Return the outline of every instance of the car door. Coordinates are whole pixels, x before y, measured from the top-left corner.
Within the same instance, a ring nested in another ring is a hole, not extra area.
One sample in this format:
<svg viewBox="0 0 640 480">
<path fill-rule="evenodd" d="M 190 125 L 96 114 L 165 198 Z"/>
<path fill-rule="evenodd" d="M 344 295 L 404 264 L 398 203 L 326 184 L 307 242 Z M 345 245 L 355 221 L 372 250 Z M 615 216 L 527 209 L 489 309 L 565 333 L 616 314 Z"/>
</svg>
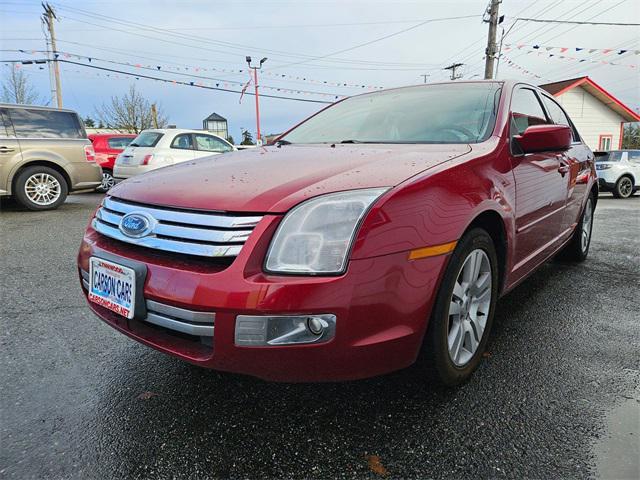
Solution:
<svg viewBox="0 0 640 480">
<path fill-rule="evenodd" d="M 557 102 L 545 94 L 540 95 L 549 117 L 554 124 L 565 125 L 571 127 L 573 140 L 570 148 L 565 152 L 557 152 L 561 155 L 559 172 L 567 177 L 566 206 L 563 217 L 563 230 L 562 234 L 568 236 L 576 226 L 582 211 L 582 206 L 586 197 L 591 168 L 590 165 L 594 158 L 593 154 L 580 138 L 577 131 L 567 115 Z"/>
<path fill-rule="evenodd" d="M 519 269 L 525 274 L 530 269 L 523 267 L 532 266 L 545 259 L 549 251 L 559 239 L 562 229 L 567 190 L 568 176 L 560 171 L 562 152 L 551 151 L 523 154 L 514 136 L 523 134 L 529 126 L 550 123 L 535 90 L 523 86 L 515 89 L 512 96 L 510 125 L 511 147 L 511 159 L 516 188 L 515 216 L 516 220 L 516 237 L 513 264 L 514 272 Z"/>
<path fill-rule="evenodd" d="M 9 174 L 15 165 L 21 163 L 22 159 L 20 145 L 17 139 L 11 122 L 7 110 L 3 108 L 0 111 L 0 195 L 6 194 L 9 189 Z"/>
<path fill-rule="evenodd" d="M 196 150 L 196 158 L 215 154 L 219 154 L 232 151 L 233 147 L 216 136 L 207 134 L 194 133 Z"/>
<path fill-rule="evenodd" d="M 169 155 L 172 160 L 172 163 L 180 163 L 186 161 L 193 160 L 196 156 L 193 135 L 192 133 L 183 133 L 175 136 L 170 145 L 170 151 Z"/>
</svg>

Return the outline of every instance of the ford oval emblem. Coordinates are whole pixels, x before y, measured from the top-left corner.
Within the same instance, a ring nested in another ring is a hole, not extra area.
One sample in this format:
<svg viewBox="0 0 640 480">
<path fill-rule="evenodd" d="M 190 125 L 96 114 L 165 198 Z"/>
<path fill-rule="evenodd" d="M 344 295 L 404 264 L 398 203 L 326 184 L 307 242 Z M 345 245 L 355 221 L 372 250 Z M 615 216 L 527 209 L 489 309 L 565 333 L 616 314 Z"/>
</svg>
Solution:
<svg viewBox="0 0 640 480">
<path fill-rule="evenodd" d="M 144 213 L 138 212 L 133 212 L 124 216 L 121 220 L 119 226 L 120 231 L 128 237 L 139 238 L 143 237 L 151 233 L 155 222 L 151 217 Z"/>
</svg>

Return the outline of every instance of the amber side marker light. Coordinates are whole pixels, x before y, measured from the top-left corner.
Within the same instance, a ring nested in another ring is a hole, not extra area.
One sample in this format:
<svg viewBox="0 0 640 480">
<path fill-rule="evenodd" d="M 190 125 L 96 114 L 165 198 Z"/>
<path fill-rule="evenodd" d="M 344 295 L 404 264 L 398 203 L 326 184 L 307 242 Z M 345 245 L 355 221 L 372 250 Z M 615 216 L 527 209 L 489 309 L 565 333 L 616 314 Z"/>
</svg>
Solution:
<svg viewBox="0 0 640 480">
<path fill-rule="evenodd" d="M 423 258 L 441 255 L 449 253 L 453 251 L 457 245 L 457 241 L 453 241 L 448 243 L 416 249 L 409 252 L 409 260 L 415 260 Z"/>
</svg>

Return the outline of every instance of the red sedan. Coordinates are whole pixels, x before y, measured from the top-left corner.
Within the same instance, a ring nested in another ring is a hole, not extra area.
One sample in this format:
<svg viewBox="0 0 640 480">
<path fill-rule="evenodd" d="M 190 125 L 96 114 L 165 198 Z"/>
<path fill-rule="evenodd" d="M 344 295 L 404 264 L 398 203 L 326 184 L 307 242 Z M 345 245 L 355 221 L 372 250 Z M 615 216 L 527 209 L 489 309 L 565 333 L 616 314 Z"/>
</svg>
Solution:
<svg viewBox="0 0 640 480">
<path fill-rule="evenodd" d="M 102 167 L 103 177 L 99 190 L 106 192 L 116 184 L 113 175 L 113 169 L 116 157 L 129 145 L 136 136 L 135 134 L 123 134 L 106 133 L 102 134 L 91 134 L 87 136 L 92 143 L 96 154 L 96 163 Z"/>
<path fill-rule="evenodd" d="M 352 97 L 324 109 L 281 136 L 274 146 L 226 154 L 157 170 L 117 185 L 102 202 L 86 231 L 78 257 L 80 280 L 91 309 L 106 323 L 139 342 L 201 366 L 279 381 L 320 381 L 353 379 L 382 374 L 409 366 L 418 360 L 445 385 L 456 385 L 468 378 L 481 361 L 491 328 L 496 301 L 557 253 L 569 260 L 582 261 L 587 257 L 598 190 L 592 154 L 559 104 L 545 92 L 528 84 L 497 81 L 447 83 L 400 88 Z"/>
</svg>

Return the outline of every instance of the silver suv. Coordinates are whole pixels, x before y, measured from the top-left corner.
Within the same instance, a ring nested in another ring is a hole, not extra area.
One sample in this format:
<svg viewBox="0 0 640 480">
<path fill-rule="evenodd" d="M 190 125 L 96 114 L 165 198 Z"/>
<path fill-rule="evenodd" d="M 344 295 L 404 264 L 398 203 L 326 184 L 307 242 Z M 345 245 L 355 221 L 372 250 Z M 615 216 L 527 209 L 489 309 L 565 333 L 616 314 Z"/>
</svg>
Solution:
<svg viewBox="0 0 640 480">
<path fill-rule="evenodd" d="M 596 157 L 596 168 L 600 190 L 612 192 L 615 197 L 620 198 L 629 198 L 638 188 L 638 183 L 640 180 L 640 150 L 618 150 L 616 151 L 610 151 Z"/>
<path fill-rule="evenodd" d="M 68 192 L 76 190 L 93 189 L 99 186 L 102 180 L 101 167 L 95 163 L 95 153 L 91 143 L 88 139 L 82 122 L 75 111 L 42 107 L 6 104 L 0 104 L 0 196 L 12 196 L 25 207 L 31 210 L 47 210 L 56 208 L 65 201 Z"/>
</svg>

